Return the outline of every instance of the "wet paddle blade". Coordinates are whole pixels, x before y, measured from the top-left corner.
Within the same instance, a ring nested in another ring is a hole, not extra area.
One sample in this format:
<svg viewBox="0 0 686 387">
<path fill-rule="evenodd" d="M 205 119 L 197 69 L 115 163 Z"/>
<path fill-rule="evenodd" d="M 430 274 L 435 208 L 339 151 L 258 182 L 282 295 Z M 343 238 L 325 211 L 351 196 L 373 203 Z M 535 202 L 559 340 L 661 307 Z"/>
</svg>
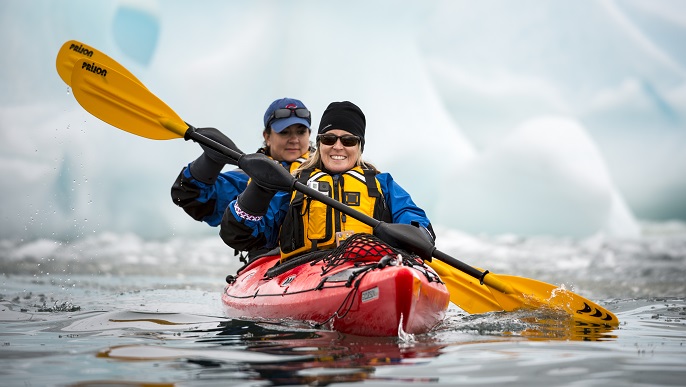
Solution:
<svg viewBox="0 0 686 387">
<path fill-rule="evenodd" d="M 566 289 L 543 282 L 522 277 L 489 273 L 484 279 L 485 284 L 491 286 L 492 282 L 500 281 L 507 284 L 514 291 L 506 293 L 491 288 L 492 296 L 505 311 L 510 311 L 523 308 L 530 308 L 534 309 L 545 308 L 566 312 L 573 320 L 596 325 L 618 326 L 619 321 L 613 313 L 593 302 Z"/>
<path fill-rule="evenodd" d="M 189 127 L 172 109 L 142 85 L 112 68 L 104 64 L 90 60 L 81 59 L 76 62 L 71 75 L 71 83 L 74 96 L 82 107 L 94 116 L 111 125 L 123 130 L 146 138 L 160 140 L 178 138 L 182 138 Z"/>
<path fill-rule="evenodd" d="M 132 80 L 144 87 L 138 79 L 123 66 L 105 54 L 92 47 L 75 40 L 70 40 L 63 44 L 58 53 L 56 60 L 56 68 L 58 73 L 61 78 L 67 85 L 71 86 L 72 73 L 75 63 L 81 59 L 88 61 L 101 63 L 111 68 L 128 77 Z"/>
<path fill-rule="evenodd" d="M 427 263 L 440 277 L 448 289 L 450 294 L 450 301 L 465 311 L 471 314 L 478 314 L 505 310 L 498 302 L 487 286 L 481 285 L 477 279 L 456 269 L 441 261 L 435 259 Z"/>
<path fill-rule="evenodd" d="M 546 309 L 565 312 L 572 319 L 578 322 L 616 327 L 619 322 L 616 316 L 606 309 L 581 296 L 562 288 L 536 280 L 515 276 L 494 274 L 468 265 L 438 250 L 433 251 L 434 258 L 442 261 L 445 265 L 432 262 L 431 266 L 437 271 L 448 287 L 451 294 L 451 301 L 469 313 L 480 313 L 504 310 L 509 311 L 520 309 Z M 484 292 L 484 288 L 490 292 L 490 296 Z M 482 278 L 485 285 L 479 284 Z M 469 301 L 470 296 L 475 299 Z"/>
</svg>

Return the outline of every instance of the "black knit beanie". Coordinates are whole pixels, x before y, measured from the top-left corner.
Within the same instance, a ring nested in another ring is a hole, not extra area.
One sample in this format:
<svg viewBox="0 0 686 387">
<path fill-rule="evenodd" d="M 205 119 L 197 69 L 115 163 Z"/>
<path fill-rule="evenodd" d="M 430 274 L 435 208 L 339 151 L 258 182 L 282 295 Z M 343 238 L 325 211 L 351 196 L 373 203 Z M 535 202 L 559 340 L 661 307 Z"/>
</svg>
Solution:
<svg viewBox="0 0 686 387">
<path fill-rule="evenodd" d="M 364 114 L 358 106 L 348 101 L 341 102 L 333 102 L 328 105 L 322 116 L 317 134 L 322 134 L 334 129 L 339 129 L 347 131 L 361 138 L 361 149 L 363 152 L 364 146 L 364 141 L 366 122 Z"/>
</svg>

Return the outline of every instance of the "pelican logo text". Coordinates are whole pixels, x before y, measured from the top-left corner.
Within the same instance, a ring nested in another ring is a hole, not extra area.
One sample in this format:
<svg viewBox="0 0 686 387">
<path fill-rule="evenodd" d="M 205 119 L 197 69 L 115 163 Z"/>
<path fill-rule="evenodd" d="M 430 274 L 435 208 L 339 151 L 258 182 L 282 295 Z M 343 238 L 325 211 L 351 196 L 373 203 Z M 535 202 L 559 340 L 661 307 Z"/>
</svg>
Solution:
<svg viewBox="0 0 686 387">
<path fill-rule="evenodd" d="M 89 71 L 102 76 L 105 77 L 107 76 L 107 70 L 102 68 L 95 65 L 95 63 L 91 63 L 83 62 L 82 65 L 82 69 Z"/>
<path fill-rule="evenodd" d="M 82 45 L 70 44 L 70 49 L 85 56 L 92 57 L 94 53 L 93 51 L 83 47 Z"/>
</svg>

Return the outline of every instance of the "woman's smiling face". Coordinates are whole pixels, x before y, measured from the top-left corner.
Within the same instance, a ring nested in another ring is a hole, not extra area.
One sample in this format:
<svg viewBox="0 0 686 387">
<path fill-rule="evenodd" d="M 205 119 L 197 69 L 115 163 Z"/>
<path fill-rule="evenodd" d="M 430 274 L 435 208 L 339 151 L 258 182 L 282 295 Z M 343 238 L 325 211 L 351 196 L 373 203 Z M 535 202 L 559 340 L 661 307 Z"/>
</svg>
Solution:
<svg viewBox="0 0 686 387">
<path fill-rule="evenodd" d="M 325 145 L 320 142 L 318 146 L 320 151 L 321 158 L 324 166 L 327 170 L 333 173 L 341 173 L 352 169 L 357 163 L 361 155 L 360 144 L 349 147 L 343 146 L 339 138 L 333 145 Z M 352 133 L 339 129 L 333 129 L 326 132 L 328 134 L 332 134 L 337 136 L 350 135 Z"/>
</svg>

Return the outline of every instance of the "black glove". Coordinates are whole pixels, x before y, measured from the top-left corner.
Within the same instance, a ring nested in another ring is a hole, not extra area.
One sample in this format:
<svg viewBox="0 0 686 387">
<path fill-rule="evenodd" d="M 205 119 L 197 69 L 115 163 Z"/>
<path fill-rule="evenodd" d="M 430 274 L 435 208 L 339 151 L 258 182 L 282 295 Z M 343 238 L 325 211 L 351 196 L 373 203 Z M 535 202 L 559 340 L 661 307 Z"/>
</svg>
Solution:
<svg viewBox="0 0 686 387">
<path fill-rule="evenodd" d="M 202 155 L 190 164 L 190 173 L 195 179 L 208 184 L 213 184 L 226 163 L 236 165 L 236 160 L 206 146 L 201 144 L 204 151 Z M 242 154 L 243 152 L 236 146 L 234 142 L 222 133 L 217 128 L 198 128 L 194 130 L 200 134 Z"/>
<path fill-rule="evenodd" d="M 431 224 L 429 223 L 428 227 L 425 227 L 419 224 L 419 222 L 415 221 L 410 221 L 411 225 L 420 228 L 421 231 L 423 231 L 424 235 L 428 241 L 429 240 L 434 246 L 435 242 L 436 236 Z"/>
<path fill-rule="evenodd" d="M 251 180 L 244 191 L 238 196 L 237 203 L 239 208 L 250 215 L 257 216 L 263 216 L 267 211 L 271 200 L 277 191 L 262 187 L 252 180 Z"/>
<path fill-rule="evenodd" d="M 411 225 L 405 224 L 380 222 L 373 230 L 373 234 L 383 241 L 394 247 L 408 251 L 417 255 L 427 261 L 431 261 L 432 255 L 435 248 L 434 239 L 429 229 L 416 225 Z"/>
</svg>

